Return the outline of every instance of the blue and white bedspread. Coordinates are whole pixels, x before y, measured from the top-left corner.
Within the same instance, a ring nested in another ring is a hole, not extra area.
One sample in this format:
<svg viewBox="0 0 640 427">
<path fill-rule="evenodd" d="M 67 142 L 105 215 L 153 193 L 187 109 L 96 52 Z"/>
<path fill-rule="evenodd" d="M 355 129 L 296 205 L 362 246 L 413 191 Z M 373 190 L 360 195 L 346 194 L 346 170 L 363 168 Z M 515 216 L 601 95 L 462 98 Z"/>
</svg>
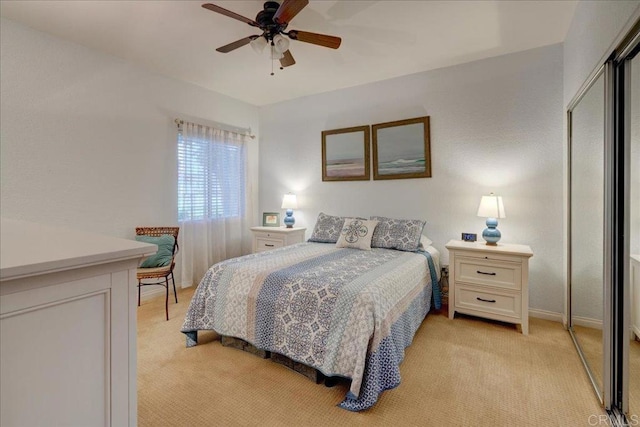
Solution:
<svg viewBox="0 0 640 427">
<path fill-rule="evenodd" d="M 187 346 L 197 345 L 197 330 L 213 330 L 220 334 L 240 338 L 261 349 L 278 353 L 317 369 L 328 376 L 340 376 L 352 379 L 350 390 L 340 406 L 351 411 L 364 410 L 374 405 L 382 391 L 396 387 L 400 384 L 399 366 L 404 356 L 404 352 L 430 308 L 432 296 L 437 309 L 441 305 L 435 264 L 428 252 L 407 252 L 376 248 L 370 251 L 336 248 L 333 244 L 303 243 L 270 251 L 245 256 L 218 263 L 210 268 L 195 292 L 182 328 L 187 337 Z"/>
</svg>

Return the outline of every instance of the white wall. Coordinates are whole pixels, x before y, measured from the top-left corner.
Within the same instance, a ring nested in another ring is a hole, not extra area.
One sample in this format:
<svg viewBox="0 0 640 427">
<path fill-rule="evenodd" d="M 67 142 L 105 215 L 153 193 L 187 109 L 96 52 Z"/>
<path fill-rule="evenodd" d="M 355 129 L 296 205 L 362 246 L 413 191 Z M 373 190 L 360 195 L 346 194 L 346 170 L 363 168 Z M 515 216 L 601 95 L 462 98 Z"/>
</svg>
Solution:
<svg viewBox="0 0 640 427">
<path fill-rule="evenodd" d="M 573 19 L 563 45 L 564 51 L 564 103 L 566 107 L 590 75 L 597 67 L 605 62 L 607 56 L 621 39 L 630 29 L 640 10 L 640 0 L 619 0 L 587 1 L 581 0 L 576 7 Z"/>
<path fill-rule="evenodd" d="M 117 58 L 39 32 L 2 18 L 0 39 L 1 175 L 1 215 L 6 217 L 59 225 L 122 237 L 133 237 L 135 226 L 177 224 L 176 134 L 175 117 L 199 118 L 237 126 L 258 128 L 258 108 L 202 88 L 150 73 Z M 251 169 L 257 170 L 258 150 L 257 139 L 252 141 L 250 155 Z M 252 187 L 257 188 L 256 174 Z M 254 207 L 258 206 L 256 193 Z"/>
<path fill-rule="evenodd" d="M 630 253 L 640 256 L 640 56 L 636 56 L 632 61 L 631 70 L 631 123 L 630 174 Z M 637 309 L 640 310 L 640 305 Z"/>
<path fill-rule="evenodd" d="M 530 263 L 530 307 L 558 313 L 563 311 L 562 238 L 563 211 L 562 196 L 562 131 L 563 115 L 562 92 L 562 46 L 554 45 L 546 47 L 280 103 L 261 108 L 260 211 L 279 211 L 282 195 L 291 190 L 298 194 L 299 208 L 295 213 L 296 225 L 307 226 L 309 235 L 319 211 L 341 215 L 382 215 L 407 218 L 423 218 L 428 221 L 425 231 L 448 262 L 448 254 L 444 246 L 451 239 L 459 239 L 461 232 L 482 233 L 485 220 L 475 216 L 481 196 L 493 191 L 503 196 L 508 218 L 499 221 L 504 242 L 530 244 L 535 254 Z M 423 116 L 431 116 L 432 179 L 347 182 L 321 182 L 321 131 Z"/>
</svg>

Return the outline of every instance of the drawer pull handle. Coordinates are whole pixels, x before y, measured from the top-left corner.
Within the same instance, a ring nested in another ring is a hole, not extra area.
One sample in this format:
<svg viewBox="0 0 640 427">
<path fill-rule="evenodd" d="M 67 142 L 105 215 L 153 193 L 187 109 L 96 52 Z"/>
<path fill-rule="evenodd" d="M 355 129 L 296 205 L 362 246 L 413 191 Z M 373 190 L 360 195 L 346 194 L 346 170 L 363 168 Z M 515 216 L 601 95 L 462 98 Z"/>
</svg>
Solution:
<svg viewBox="0 0 640 427">
<path fill-rule="evenodd" d="M 479 274 L 495 276 L 497 274 L 494 272 L 484 272 L 477 270 L 478 275 Z"/>
<path fill-rule="evenodd" d="M 485 299 L 478 297 L 477 296 L 477 300 L 484 302 L 493 303 L 497 302 L 495 301 L 497 300 L 491 300 Z"/>
<path fill-rule="evenodd" d="M 274 245 L 272 244 L 265 244 L 265 247 L 274 247 Z"/>
</svg>

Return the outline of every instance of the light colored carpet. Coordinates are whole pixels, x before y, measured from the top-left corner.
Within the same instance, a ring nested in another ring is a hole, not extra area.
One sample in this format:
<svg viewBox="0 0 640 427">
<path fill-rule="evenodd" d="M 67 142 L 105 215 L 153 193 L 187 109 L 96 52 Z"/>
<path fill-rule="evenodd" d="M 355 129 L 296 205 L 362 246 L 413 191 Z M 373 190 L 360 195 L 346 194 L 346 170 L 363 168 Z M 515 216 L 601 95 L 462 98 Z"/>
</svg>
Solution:
<svg viewBox="0 0 640 427">
<path fill-rule="evenodd" d="M 574 326 L 574 330 L 586 358 L 593 373 L 601 387 L 603 379 L 602 375 L 603 365 L 602 330 L 580 326 Z M 636 420 L 640 420 L 640 342 L 636 340 L 630 341 L 629 362 L 629 415 L 636 415 Z"/>
<path fill-rule="evenodd" d="M 604 367 L 603 354 L 603 333 L 601 329 L 592 328 L 575 325 L 573 327 L 574 333 L 581 348 L 584 356 L 597 383 L 600 390 L 603 391 L 603 371 Z"/>
<path fill-rule="evenodd" d="M 635 340 L 630 342 L 629 367 L 630 376 L 629 395 L 629 409 L 630 407 L 629 415 L 635 415 L 635 420 L 640 420 L 640 341 Z"/>
<path fill-rule="evenodd" d="M 407 351 L 401 367 L 402 383 L 395 389 L 383 393 L 376 406 L 365 412 L 353 413 L 336 407 L 346 392 L 344 385 L 330 388 L 317 384 L 283 366 L 236 349 L 221 346 L 218 336 L 212 332 L 200 333 L 200 345 L 185 349 L 185 337 L 179 332 L 192 292 L 193 288 L 179 291 L 179 304 L 170 303 L 170 321 L 164 321 L 164 296 L 150 300 L 138 308 L 138 410 L 140 426 L 335 426 L 339 425 L 370 426 L 589 426 L 589 416 L 603 414 L 568 334 L 559 323 L 531 318 L 529 337 L 522 336 L 513 326 L 466 317 L 449 320 L 444 314 L 434 313 L 428 315 Z"/>
</svg>

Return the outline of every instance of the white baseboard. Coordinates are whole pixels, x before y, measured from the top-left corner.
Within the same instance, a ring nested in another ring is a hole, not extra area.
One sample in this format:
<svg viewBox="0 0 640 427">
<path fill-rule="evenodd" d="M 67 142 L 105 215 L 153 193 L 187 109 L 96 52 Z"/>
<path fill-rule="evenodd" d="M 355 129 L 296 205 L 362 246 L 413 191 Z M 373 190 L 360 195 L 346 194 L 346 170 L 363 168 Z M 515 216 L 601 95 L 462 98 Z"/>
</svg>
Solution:
<svg viewBox="0 0 640 427">
<path fill-rule="evenodd" d="M 144 286 L 146 287 L 142 287 L 140 298 L 141 296 L 141 301 L 146 301 L 153 298 L 161 295 L 165 295 L 166 291 L 164 287 L 158 286 Z M 172 288 L 171 291 L 172 293 Z"/>
<path fill-rule="evenodd" d="M 153 298 L 157 297 L 161 295 L 165 295 L 166 289 L 160 286 L 143 286 L 141 292 L 141 301 L 146 301 Z M 187 288 L 192 286 L 191 284 L 185 285 L 181 285 L 177 284 L 176 287 L 178 290 L 183 288 Z M 170 282 L 170 289 L 169 291 L 171 295 L 173 292 L 172 285 Z"/>
<path fill-rule="evenodd" d="M 564 324 L 563 319 L 563 314 L 561 313 L 554 312 L 538 309 L 529 309 L 529 316 L 532 317 L 547 320 L 559 322 Z"/>
<path fill-rule="evenodd" d="M 600 320 L 589 318 L 584 317 L 574 316 L 572 320 L 574 325 L 590 328 L 602 330 L 603 326 L 603 322 Z"/>
</svg>

